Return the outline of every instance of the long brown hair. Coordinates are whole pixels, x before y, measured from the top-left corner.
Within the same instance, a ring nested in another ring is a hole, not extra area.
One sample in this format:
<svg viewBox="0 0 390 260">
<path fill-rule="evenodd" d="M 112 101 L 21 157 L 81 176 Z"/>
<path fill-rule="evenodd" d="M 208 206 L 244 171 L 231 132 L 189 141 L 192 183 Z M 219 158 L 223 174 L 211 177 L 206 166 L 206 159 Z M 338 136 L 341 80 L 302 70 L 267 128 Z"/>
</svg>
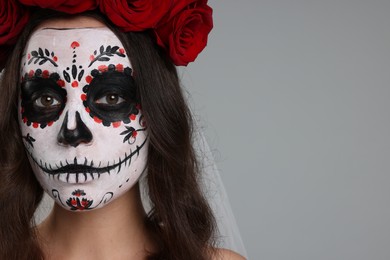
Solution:
<svg viewBox="0 0 390 260">
<path fill-rule="evenodd" d="M 153 38 L 148 32 L 136 33 L 122 33 L 98 13 L 84 13 L 105 23 L 120 39 L 130 57 L 135 74 L 135 80 L 149 132 L 150 143 L 149 147 L 147 185 L 152 208 L 147 220 L 147 225 L 152 231 L 157 242 L 158 252 L 150 256 L 150 259 L 210 259 L 210 247 L 214 245 L 215 220 L 198 184 L 199 174 L 198 165 L 192 143 L 192 119 L 180 86 L 176 68 L 163 51 L 154 42 Z M 42 22 L 51 18 L 67 15 L 45 10 L 37 11 L 26 27 L 6 65 L 0 88 L 0 259 L 43 259 L 43 254 L 36 237 L 33 215 L 42 197 L 43 192 L 32 171 L 25 152 L 18 124 L 17 107 L 17 99 L 19 91 L 18 80 L 20 76 L 20 62 L 23 50 L 32 31 Z"/>
</svg>

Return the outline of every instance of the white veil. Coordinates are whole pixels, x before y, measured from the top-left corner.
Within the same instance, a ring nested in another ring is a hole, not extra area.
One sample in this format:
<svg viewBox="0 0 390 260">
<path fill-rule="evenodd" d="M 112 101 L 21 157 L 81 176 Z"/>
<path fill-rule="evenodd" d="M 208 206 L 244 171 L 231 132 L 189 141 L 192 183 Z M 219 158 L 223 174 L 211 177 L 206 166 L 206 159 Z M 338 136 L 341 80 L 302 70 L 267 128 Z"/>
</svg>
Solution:
<svg viewBox="0 0 390 260">
<path fill-rule="evenodd" d="M 201 182 L 204 194 L 205 194 L 212 209 L 217 223 L 218 231 L 218 247 L 225 248 L 235 251 L 243 256 L 247 257 L 246 251 L 233 213 L 230 204 L 226 191 L 210 148 L 202 132 L 200 132 L 195 136 L 194 145 L 196 150 L 202 167 L 202 180 Z"/>
</svg>

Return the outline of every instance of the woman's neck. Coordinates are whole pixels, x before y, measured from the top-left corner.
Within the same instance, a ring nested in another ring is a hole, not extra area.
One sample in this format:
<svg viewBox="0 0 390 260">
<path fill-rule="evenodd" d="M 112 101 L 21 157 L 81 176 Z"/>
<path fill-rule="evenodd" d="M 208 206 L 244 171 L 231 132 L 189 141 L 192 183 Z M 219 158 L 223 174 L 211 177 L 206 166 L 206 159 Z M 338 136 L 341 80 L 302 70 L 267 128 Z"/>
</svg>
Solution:
<svg viewBox="0 0 390 260">
<path fill-rule="evenodd" d="M 48 217 L 42 224 L 38 226 L 38 232 L 43 249 L 46 254 L 48 259 L 92 259 L 96 260 L 103 259 L 144 259 L 148 252 L 153 250 L 152 240 L 145 226 L 145 213 L 140 198 L 138 184 L 125 194 L 110 203 L 104 207 L 93 211 L 83 212 L 71 212 L 62 208 L 56 204 Z"/>
</svg>

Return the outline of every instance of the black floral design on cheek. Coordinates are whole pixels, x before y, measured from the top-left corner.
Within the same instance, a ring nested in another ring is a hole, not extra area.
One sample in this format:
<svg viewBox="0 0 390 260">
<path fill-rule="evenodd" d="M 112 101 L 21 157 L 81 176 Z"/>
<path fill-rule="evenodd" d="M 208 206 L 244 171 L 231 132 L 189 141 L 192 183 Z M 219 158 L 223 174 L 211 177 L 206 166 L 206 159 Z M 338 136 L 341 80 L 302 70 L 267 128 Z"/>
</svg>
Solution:
<svg viewBox="0 0 390 260">
<path fill-rule="evenodd" d="M 65 106 L 67 93 L 63 87 L 65 86 L 65 82 L 61 79 L 57 73 L 51 73 L 46 70 L 37 69 L 37 71 L 31 70 L 22 77 L 21 92 L 21 113 L 23 122 L 29 126 L 31 125 L 35 128 L 44 128 L 47 126 L 51 126 L 60 116 Z M 54 106 L 43 107 L 37 106 L 37 100 L 44 97 L 48 97 L 50 99 L 54 100 L 58 103 Z"/>
<path fill-rule="evenodd" d="M 34 148 L 33 144 L 36 140 L 31 136 L 30 135 L 28 132 L 26 136 L 22 136 L 22 137 L 26 142 L 27 143 L 33 148 Z"/>
<path fill-rule="evenodd" d="M 132 144 L 136 142 L 136 138 L 138 134 L 138 132 L 145 131 L 146 129 L 146 125 L 142 114 L 139 120 L 140 125 L 144 128 L 137 129 L 133 128 L 135 127 L 125 126 L 126 130 L 120 133 L 120 135 L 125 135 L 124 140 L 123 138 L 123 143 L 128 142 L 128 144 Z"/>
<path fill-rule="evenodd" d="M 80 45 L 77 41 L 73 41 L 71 44 L 71 48 L 73 49 L 73 57 L 72 64 L 71 68 L 67 66 L 66 70 L 63 70 L 63 74 L 65 81 L 71 84 L 71 86 L 75 88 L 79 86 L 79 82 L 81 81 L 85 71 L 81 65 L 77 67 L 76 64 L 76 60 L 77 56 L 76 52 L 76 48 L 80 46 Z"/>
<path fill-rule="evenodd" d="M 102 65 L 91 71 L 91 75 L 87 75 L 85 79 L 88 84 L 83 87 L 84 94 L 80 95 L 86 110 L 96 123 L 101 123 L 105 126 L 119 127 L 122 122 L 126 124 L 136 119 L 136 117 L 139 113 L 140 107 L 137 96 L 135 83 L 132 77 L 132 71 L 130 67 L 123 68 L 123 64 Z M 122 102 L 115 104 L 104 104 L 97 102 L 99 100 L 109 95 L 114 95 L 124 100 Z"/>
<path fill-rule="evenodd" d="M 51 52 L 47 49 L 38 48 L 38 50 L 36 51 L 31 51 L 27 56 L 28 60 L 28 64 L 31 64 L 33 61 L 35 65 L 36 64 L 42 65 L 46 63 L 47 62 L 49 62 L 56 67 L 58 67 L 58 64 L 56 63 L 58 59 L 57 56 L 55 56 L 54 52 Z"/>
<path fill-rule="evenodd" d="M 90 59 L 91 61 L 88 67 L 90 67 L 97 61 L 110 61 L 110 57 L 116 55 L 120 57 L 126 57 L 125 55 L 125 51 L 124 49 L 119 47 L 120 46 L 115 46 L 111 47 L 109 44 L 105 49 L 103 44 L 99 49 L 99 55 L 97 50 L 94 51 L 93 55 L 90 55 Z"/>
</svg>

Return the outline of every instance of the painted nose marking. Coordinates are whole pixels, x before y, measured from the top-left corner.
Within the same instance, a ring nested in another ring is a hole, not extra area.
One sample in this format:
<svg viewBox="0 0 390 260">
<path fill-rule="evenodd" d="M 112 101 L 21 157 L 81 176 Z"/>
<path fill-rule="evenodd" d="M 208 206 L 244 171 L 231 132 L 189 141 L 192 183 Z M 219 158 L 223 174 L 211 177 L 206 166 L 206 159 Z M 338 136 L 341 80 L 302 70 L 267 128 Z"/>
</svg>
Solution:
<svg viewBox="0 0 390 260">
<path fill-rule="evenodd" d="M 65 145 L 69 145 L 75 147 L 76 147 L 81 143 L 89 143 L 91 142 L 93 137 L 91 132 L 82 120 L 78 111 L 76 111 L 75 114 L 75 121 L 73 118 L 74 123 L 69 123 L 68 118 L 69 116 L 67 111 L 60 130 L 58 134 L 57 139 L 58 143 Z"/>
</svg>

